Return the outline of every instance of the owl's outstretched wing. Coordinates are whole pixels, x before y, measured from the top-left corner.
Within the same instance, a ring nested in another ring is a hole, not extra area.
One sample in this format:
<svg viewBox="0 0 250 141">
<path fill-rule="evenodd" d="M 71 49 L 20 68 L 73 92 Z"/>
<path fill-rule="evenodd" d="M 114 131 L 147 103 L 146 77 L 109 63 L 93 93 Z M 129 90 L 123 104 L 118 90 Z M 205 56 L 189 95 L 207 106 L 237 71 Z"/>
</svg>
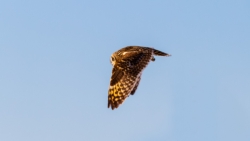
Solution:
<svg viewBox="0 0 250 141">
<path fill-rule="evenodd" d="M 111 77 L 109 90 L 108 95 L 108 109 L 111 105 L 112 110 L 116 108 L 118 108 L 119 105 L 123 103 L 123 102 L 129 95 L 131 91 L 134 87 L 137 77 L 130 74 L 126 74 L 120 70 L 115 67 L 114 67 L 112 72 L 113 72 Z"/>
</svg>

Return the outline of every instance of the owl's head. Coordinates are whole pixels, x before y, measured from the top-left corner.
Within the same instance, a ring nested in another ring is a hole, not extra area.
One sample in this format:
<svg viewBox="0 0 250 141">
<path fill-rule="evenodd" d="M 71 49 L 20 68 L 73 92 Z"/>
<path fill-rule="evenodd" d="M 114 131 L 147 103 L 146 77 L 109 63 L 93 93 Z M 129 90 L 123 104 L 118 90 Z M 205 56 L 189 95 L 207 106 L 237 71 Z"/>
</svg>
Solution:
<svg viewBox="0 0 250 141">
<path fill-rule="evenodd" d="M 113 66 L 114 66 L 116 62 L 116 59 L 113 53 L 110 58 L 110 61 Z"/>
</svg>

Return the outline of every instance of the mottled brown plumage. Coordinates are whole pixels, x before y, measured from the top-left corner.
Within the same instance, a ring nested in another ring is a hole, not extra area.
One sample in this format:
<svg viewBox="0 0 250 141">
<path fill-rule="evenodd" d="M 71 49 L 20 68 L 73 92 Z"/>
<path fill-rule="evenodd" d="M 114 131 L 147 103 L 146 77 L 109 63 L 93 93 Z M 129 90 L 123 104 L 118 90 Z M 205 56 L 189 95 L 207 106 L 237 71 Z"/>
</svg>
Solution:
<svg viewBox="0 0 250 141">
<path fill-rule="evenodd" d="M 147 66 L 150 61 L 155 61 L 154 55 L 159 56 L 171 56 L 168 54 L 160 51 L 149 47 L 135 46 L 127 46 L 115 52 L 111 55 L 111 62 L 113 66 L 112 73 L 108 95 L 108 109 L 111 105 L 112 110 L 116 108 L 118 108 L 118 106 L 124 102 L 124 101 L 130 94 L 133 95 L 136 91 L 140 82 L 143 69 Z"/>
</svg>

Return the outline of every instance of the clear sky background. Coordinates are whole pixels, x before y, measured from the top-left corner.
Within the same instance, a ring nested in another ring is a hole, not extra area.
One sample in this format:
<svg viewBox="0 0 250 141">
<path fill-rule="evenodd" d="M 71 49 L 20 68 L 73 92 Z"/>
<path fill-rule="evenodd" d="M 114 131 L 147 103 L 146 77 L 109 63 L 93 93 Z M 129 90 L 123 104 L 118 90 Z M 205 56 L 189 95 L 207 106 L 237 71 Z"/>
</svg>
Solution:
<svg viewBox="0 0 250 141">
<path fill-rule="evenodd" d="M 1 0 L 0 5 L 0 141 L 7 141 L 163 141 L 250 141 L 250 0 L 245 0 L 150 0 L 130 0 L 124 1 L 92 0 L 42 0 L 33 1 L 23 0 Z M 151 63 L 144 71 L 140 85 L 135 95 L 130 97 L 116 110 L 107 109 L 107 95 L 111 72 L 110 55 L 117 50 L 127 45 L 137 45 L 153 47 L 173 55 L 169 57 L 156 57 L 156 61 Z"/>
</svg>

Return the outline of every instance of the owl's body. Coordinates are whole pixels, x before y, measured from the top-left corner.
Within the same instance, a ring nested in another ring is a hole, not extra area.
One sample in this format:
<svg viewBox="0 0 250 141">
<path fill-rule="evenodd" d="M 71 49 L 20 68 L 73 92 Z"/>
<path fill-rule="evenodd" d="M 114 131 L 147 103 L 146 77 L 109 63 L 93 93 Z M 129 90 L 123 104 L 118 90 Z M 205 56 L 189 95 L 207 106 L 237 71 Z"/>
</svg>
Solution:
<svg viewBox="0 0 250 141">
<path fill-rule="evenodd" d="M 108 95 L 108 109 L 111 105 L 112 110 L 118 107 L 130 94 L 133 95 L 138 87 L 143 69 L 147 66 L 150 61 L 155 61 L 154 55 L 159 56 L 171 56 L 168 54 L 160 51 L 149 47 L 133 46 L 129 46 L 121 49 L 115 52 L 111 55 L 111 62 L 113 66 L 112 75 L 111 77 L 109 90 Z"/>
</svg>

